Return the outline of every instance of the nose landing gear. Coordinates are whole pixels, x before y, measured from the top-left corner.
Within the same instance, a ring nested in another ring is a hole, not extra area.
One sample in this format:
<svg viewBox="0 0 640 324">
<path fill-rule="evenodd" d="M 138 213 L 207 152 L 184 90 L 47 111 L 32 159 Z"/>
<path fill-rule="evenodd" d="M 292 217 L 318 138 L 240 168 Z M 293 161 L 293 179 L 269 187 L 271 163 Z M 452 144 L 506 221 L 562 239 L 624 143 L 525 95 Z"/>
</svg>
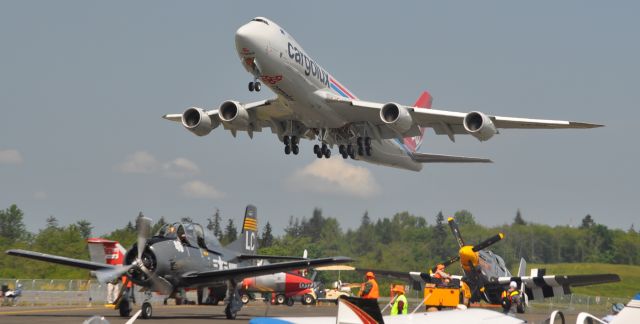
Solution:
<svg viewBox="0 0 640 324">
<path fill-rule="evenodd" d="M 255 91 L 258 92 L 261 90 L 261 84 L 260 82 L 256 80 L 256 81 L 249 82 L 248 86 L 248 90 L 251 92 Z"/>
</svg>

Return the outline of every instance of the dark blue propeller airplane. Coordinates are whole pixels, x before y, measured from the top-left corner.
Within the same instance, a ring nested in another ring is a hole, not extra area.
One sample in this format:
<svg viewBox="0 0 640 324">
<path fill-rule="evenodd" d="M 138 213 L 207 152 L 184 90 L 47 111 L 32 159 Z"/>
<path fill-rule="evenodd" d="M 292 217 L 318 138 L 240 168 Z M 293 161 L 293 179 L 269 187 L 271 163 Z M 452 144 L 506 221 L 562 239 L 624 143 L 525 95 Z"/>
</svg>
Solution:
<svg viewBox="0 0 640 324">
<path fill-rule="evenodd" d="M 150 236 L 152 220 L 141 215 L 136 219 L 137 241 L 126 254 L 124 265 L 119 266 L 17 249 L 5 251 L 10 255 L 81 268 L 93 271 L 100 282 L 107 282 L 124 275 L 135 284 L 145 288 L 145 299 L 142 305 L 142 318 L 150 318 L 152 314 L 152 305 L 148 302 L 153 292 L 174 296 L 178 292 L 187 288 L 201 289 L 207 287 L 226 286 L 226 301 L 225 314 L 228 319 L 235 319 L 243 304 L 240 299 L 239 286 L 244 278 L 305 268 L 346 263 L 354 261 L 346 257 L 332 257 L 313 259 L 306 259 L 298 257 L 257 255 L 257 211 L 255 206 L 247 205 L 241 235 L 237 240 L 223 247 L 213 234 L 204 230 L 200 224 L 185 222 L 164 225 L 155 235 Z M 129 317 L 133 305 L 125 293 L 119 300 L 117 307 L 122 317 Z M 257 260 L 289 260 L 284 262 L 256 265 Z"/>
</svg>

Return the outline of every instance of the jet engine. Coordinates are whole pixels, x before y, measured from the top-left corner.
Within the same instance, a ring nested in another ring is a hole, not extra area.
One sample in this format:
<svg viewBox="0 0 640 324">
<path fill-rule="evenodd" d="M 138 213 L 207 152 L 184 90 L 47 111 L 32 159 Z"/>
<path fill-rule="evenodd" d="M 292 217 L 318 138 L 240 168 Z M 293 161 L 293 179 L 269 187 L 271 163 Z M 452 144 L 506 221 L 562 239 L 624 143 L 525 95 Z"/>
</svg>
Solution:
<svg viewBox="0 0 640 324">
<path fill-rule="evenodd" d="M 182 123 L 185 128 L 191 132 L 199 136 L 204 136 L 208 134 L 220 124 L 217 120 L 213 119 L 201 108 L 193 107 L 189 107 L 182 115 Z"/>
<path fill-rule="evenodd" d="M 229 125 L 236 129 L 246 129 L 250 123 L 248 111 L 238 102 L 234 101 L 226 101 L 221 104 L 218 113 L 219 117 L 224 123 Z"/>
<path fill-rule="evenodd" d="M 403 134 L 409 130 L 413 124 L 412 118 L 409 112 L 405 107 L 395 103 L 386 103 L 382 108 L 380 112 L 380 117 L 383 122 L 391 129 L 400 134 Z"/>
<path fill-rule="evenodd" d="M 495 126 L 489 117 L 481 112 L 474 111 L 469 113 L 464 117 L 463 124 L 466 131 L 470 134 L 476 138 L 481 141 L 486 141 L 493 137 L 498 132 Z"/>
</svg>

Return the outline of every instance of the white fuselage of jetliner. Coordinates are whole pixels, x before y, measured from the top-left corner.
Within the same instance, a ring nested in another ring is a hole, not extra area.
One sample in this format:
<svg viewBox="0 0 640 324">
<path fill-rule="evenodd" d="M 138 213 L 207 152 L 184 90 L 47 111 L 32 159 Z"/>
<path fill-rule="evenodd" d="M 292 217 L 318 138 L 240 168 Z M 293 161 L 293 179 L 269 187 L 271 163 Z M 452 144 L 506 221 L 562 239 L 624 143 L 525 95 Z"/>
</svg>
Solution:
<svg viewBox="0 0 640 324">
<path fill-rule="evenodd" d="M 291 115 L 309 128 L 326 129 L 340 129 L 350 124 L 353 119 L 347 107 L 335 107 L 326 103 L 325 96 L 327 92 L 349 99 L 356 100 L 358 99 L 314 60 L 290 34 L 272 21 L 262 18 L 257 18 L 242 26 L 237 30 L 235 39 L 236 49 L 247 71 L 278 95 L 284 108 L 288 110 L 286 115 Z M 367 162 L 417 171 L 422 170 L 422 164 L 414 161 L 411 156 L 411 152 L 400 139 L 383 139 L 371 142 L 372 152 L 371 156 L 357 156 L 356 158 Z"/>
</svg>

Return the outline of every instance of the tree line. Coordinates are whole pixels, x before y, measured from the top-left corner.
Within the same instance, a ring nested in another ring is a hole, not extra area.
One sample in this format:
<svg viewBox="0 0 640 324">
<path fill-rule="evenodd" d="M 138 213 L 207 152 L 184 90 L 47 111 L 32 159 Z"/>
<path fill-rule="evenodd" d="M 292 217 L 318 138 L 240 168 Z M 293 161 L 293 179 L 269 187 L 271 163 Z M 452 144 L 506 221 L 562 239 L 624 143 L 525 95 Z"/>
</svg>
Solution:
<svg viewBox="0 0 640 324">
<path fill-rule="evenodd" d="M 458 253 L 458 247 L 442 212 L 429 219 L 406 212 L 401 212 L 373 221 L 366 211 L 361 217 L 360 225 L 353 229 L 343 229 L 336 217 L 324 216 L 321 209 L 315 208 L 310 217 L 299 218 L 291 216 L 283 234 L 275 236 L 271 224 L 266 222 L 259 234 L 259 254 L 302 256 L 305 248 L 311 257 L 344 255 L 356 259 L 357 266 L 372 268 L 405 271 L 424 271 Z M 488 227 L 477 223 L 471 212 L 462 209 L 454 215 L 466 244 L 475 244 L 499 232 L 506 234 L 504 240 L 490 247 L 492 251 L 501 256 L 512 270 L 517 267 L 520 257 L 524 257 L 529 263 L 586 262 L 640 265 L 640 234 L 632 227 L 627 230 L 613 229 L 599 223 L 590 215 L 585 215 L 579 227 L 563 226 L 552 226 L 527 222 L 521 212 L 517 211 L 512 223 L 499 226 Z M 54 217 L 47 218 L 44 228 L 35 233 L 27 232 L 23 222 L 23 213 L 15 204 L 0 212 L 0 251 L 15 248 L 20 248 L 84 259 L 89 258 L 85 240 L 92 235 L 92 224 L 85 219 L 62 227 Z M 52 265 L 8 256 L 2 252 L 0 256 L 0 278 L 86 278 L 90 275 L 84 270 Z M 224 244 L 234 241 L 239 234 L 232 218 L 224 221 L 217 209 L 207 221 L 206 227 Z M 135 227 L 131 221 L 122 228 L 116 229 L 102 237 L 119 241 L 124 247 L 130 247 L 136 240 Z M 154 225 L 154 232 L 167 222 L 163 216 Z M 450 272 L 460 272 L 454 265 Z M 191 221 L 188 217 L 182 221 Z"/>
</svg>

